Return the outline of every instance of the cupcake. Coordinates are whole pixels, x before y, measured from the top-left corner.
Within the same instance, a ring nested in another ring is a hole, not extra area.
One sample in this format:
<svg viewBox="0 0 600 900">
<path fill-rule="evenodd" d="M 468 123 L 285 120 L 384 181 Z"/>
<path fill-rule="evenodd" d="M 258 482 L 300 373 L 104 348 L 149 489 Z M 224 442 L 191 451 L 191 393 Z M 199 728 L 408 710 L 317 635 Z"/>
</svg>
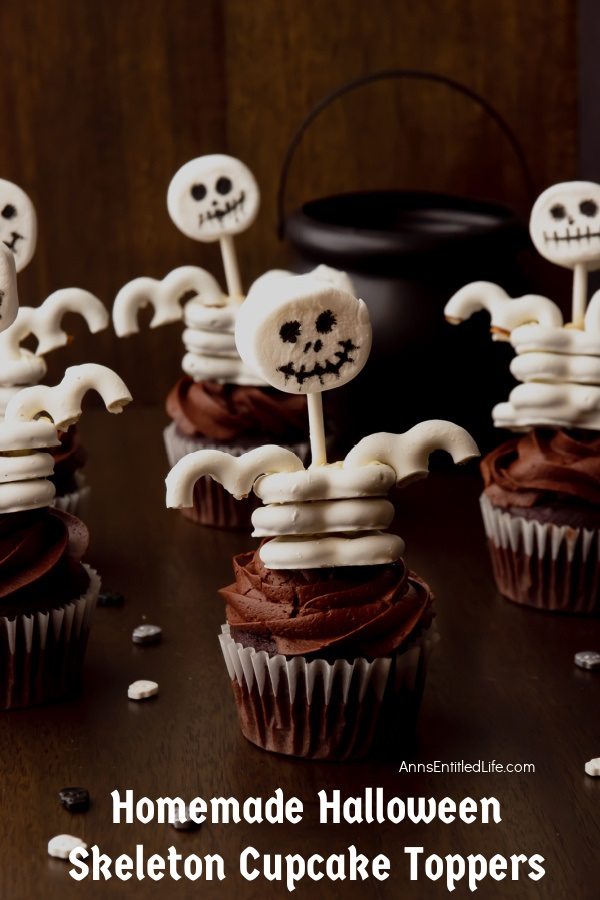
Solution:
<svg viewBox="0 0 600 900">
<path fill-rule="evenodd" d="M 435 449 L 447 449 L 457 463 L 477 455 L 477 448 L 464 430 L 442 421 L 424 422 L 403 435 L 377 434 L 364 438 L 343 460 L 329 464 L 324 436 L 321 393 L 346 383 L 361 371 L 370 353 L 371 331 L 365 304 L 346 291 L 312 275 L 278 277 L 251 290 L 237 319 L 236 338 L 242 359 L 280 391 L 307 395 L 312 463 L 308 465 L 287 447 L 265 444 L 238 457 L 222 452 L 205 450 L 190 454 L 176 464 L 167 478 L 167 506 L 190 507 L 197 479 L 210 476 L 237 498 L 253 493 L 261 502 L 252 515 L 255 536 L 263 539 L 260 547 L 237 556 L 233 561 L 234 581 L 220 591 L 225 603 L 225 619 L 220 640 L 243 734 L 252 743 L 266 750 L 307 758 L 339 760 L 365 756 L 379 737 L 404 736 L 413 728 L 423 690 L 430 651 L 435 641 L 433 595 L 427 584 L 405 566 L 403 539 L 387 531 L 395 512 L 387 495 L 396 484 L 427 474 L 428 455 Z"/>
<path fill-rule="evenodd" d="M 600 267 L 600 241 L 594 221 L 600 213 L 600 186 L 586 181 L 554 185 L 538 198 L 531 213 L 530 232 L 535 246 L 546 259 L 575 270 L 571 322 L 564 324 L 561 309 L 549 299 L 535 294 L 511 300 L 499 286 L 481 282 L 465 286 L 448 303 L 445 314 L 451 322 L 461 321 L 480 308 L 490 311 L 493 337 L 509 339 L 516 352 L 510 370 L 519 382 L 506 401 L 495 406 L 493 416 L 495 426 L 521 433 L 485 456 L 481 464 L 484 483 L 481 506 L 497 589 L 511 601 L 543 610 L 587 614 L 600 611 L 599 569 L 600 503 L 600 292 L 587 301 L 587 270 Z"/>
<path fill-rule="evenodd" d="M 163 433 L 167 455 L 171 467 L 185 455 L 203 449 L 218 449 L 237 457 L 262 444 L 274 441 L 283 444 L 306 461 L 309 450 L 304 429 L 306 402 L 304 395 L 291 396 L 276 390 L 242 361 L 235 346 L 234 331 L 243 296 L 232 237 L 251 226 L 259 208 L 259 190 L 251 171 L 239 161 L 223 154 L 200 157 L 185 164 L 174 176 L 169 187 L 167 201 L 169 213 L 177 228 L 189 237 L 202 242 L 220 241 L 228 292 L 224 294 L 216 280 L 207 272 L 191 265 L 174 270 L 161 281 L 141 277 L 125 285 L 116 297 L 112 318 L 119 337 L 138 331 L 137 310 L 150 302 L 156 311 L 150 327 L 180 319 L 184 320 L 182 369 L 184 373 L 167 396 L 166 411 L 172 422 Z M 199 524 L 228 528 L 250 529 L 256 501 L 249 497 L 238 503 L 217 483 L 206 477 L 196 483 L 193 506 L 182 513 Z M 352 290 L 345 274 L 321 265 L 314 275 Z M 259 277 L 253 287 L 289 273 L 274 270 Z M 182 308 L 181 299 L 194 295 Z"/>
<path fill-rule="evenodd" d="M 113 411 L 118 411 L 130 398 L 125 386 L 115 374 L 101 366 L 80 366 L 68 370 L 61 384 L 53 388 L 36 387 L 24 390 L 9 402 L 0 430 L 0 708 L 7 709 L 36 705 L 69 697 L 78 692 L 86 645 L 100 584 L 99 575 L 82 561 L 88 546 L 88 529 L 77 517 L 52 506 L 56 489 L 50 480 L 55 461 L 49 451 L 60 444 L 55 422 L 65 424 L 78 418 L 81 412 L 81 399 L 88 388 L 96 387 Z"/>
</svg>

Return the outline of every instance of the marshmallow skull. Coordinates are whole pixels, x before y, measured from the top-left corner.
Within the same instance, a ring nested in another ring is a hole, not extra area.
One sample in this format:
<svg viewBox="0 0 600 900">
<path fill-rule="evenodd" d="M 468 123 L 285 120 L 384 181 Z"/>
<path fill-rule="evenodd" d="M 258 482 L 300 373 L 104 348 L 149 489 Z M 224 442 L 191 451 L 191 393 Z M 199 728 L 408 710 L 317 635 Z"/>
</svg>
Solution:
<svg viewBox="0 0 600 900">
<path fill-rule="evenodd" d="M 371 346 L 371 328 L 366 303 L 333 284 L 310 275 L 275 277 L 251 289 L 238 314 L 235 333 L 236 346 L 244 362 L 273 386 L 285 392 L 309 394 L 340 387 L 358 375 L 367 361 Z"/>
<path fill-rule="evenodd" d="M 35 251 L 37 234 L 37 219 L 35 209 L 32 202 L 28 196 L 19 186 L 6 180 L 0 179 L 0 239 L 14 254 L 17 273 L 21 271 L 30 261 Z"/>
<path fill-rule="evenodd" d="M 530 219 L 530 234 L 535 247 L 542 256 L 551 262 L 569 268 L 583 263 L 588 270 L 600 269 L 600 185 L 592 182 L 576 181 L 560 183 L 549 188 L 540 195 L 533 206 Z"/>
<path fill-rule="evenodd" d="M 196 158 L 183 165 L 171 180 L 167 196 L 167 206 L 171 218 L 180 231 L 189 237 L 204 242 L 213 242 L 225 236 L 237 234 L 247 229 L 255 219 L 259 208 L 260 196 L 257 183 L 252 173 L 241 161 L 225 154 L 214 154 Z"/>
</svg>

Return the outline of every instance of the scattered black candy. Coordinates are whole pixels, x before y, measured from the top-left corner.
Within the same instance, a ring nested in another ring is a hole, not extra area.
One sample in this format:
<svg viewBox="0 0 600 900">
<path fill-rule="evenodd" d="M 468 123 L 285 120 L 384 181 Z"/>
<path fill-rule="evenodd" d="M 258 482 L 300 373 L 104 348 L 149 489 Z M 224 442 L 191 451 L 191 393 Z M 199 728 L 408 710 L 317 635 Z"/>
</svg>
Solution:
<svg viewBox="0 0 600 900">
<path fill-rule="evenodd" d="M 162 630 L 159 626 L 150 624 L 142 624 L 134 629 L 132 633 L 132 641 L 137 644 L 155 644 L 161 641 L 162 635 Z"/>
<path fill-rule="evenodd" d="M 82 812 L 89 810 L 90 800 L 89 792 L 84 788 L 80 787 L 66 787 L 59 791 L 59 800 L 64 807 L 71 812 Z"/>
<path fill-rule="evenodd" d="M 104 591 L 99 594 L 97 604 L 100 607 L 121 607 L 124 603 L 125 599 L 123 594 L 111 591 Z"/>
</svg>

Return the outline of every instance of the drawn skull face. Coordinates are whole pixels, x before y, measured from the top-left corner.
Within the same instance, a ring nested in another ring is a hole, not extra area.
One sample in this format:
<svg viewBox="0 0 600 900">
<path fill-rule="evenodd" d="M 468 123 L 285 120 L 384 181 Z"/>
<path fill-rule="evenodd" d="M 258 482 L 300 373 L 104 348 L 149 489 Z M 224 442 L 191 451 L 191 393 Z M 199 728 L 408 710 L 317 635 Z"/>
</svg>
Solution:
<svg viewBox="0 0 600 900">
<path fill-rule="evenodd" d="M 24 191 L 17 185 L 8 181 L 0 179 L 0 239 L 12 252 L 15 258 L 16 272 L 21 271 L 31 259 L 35 250 L 37 234 L 37 219 L 34 207 L 30 199 Z"/>
<path fill-rule="evenodd" d="M 533 243 L 540 254 L 553 263 L 570 268 L 582 262 L 589 271 L 600 267 L 600 185 L 590 182 L 563 182 L 549 188 L 535 201 L 530 218 L 530 232 Z"/>
<path fill-rule="evenodd" d="M 176 226 L 189 237 L 204 242 L 213 242 L 226 235 L 235 235 L 247 229 L 253 223 L 258 211 L 260 198 L 258 186 L 252 173 L 241 161 L 226 155 L 217 154 L 199 157 L 187 163 L 179 169 L 170 183 L 167 196 L 168 211 Z"/>
<path fill-rule="evenodd" d="M 367 360 L 371 345 L 371 328 L 366 304 L 351 294 L 310 274 L 299 276 L 283 276 L 252 289 L 238 314 L 235 336 L 239 353 L 246 364 L 277 389 L 292 393 L 316 393 L 342 386 L 358 374 Z"/>
</svg>

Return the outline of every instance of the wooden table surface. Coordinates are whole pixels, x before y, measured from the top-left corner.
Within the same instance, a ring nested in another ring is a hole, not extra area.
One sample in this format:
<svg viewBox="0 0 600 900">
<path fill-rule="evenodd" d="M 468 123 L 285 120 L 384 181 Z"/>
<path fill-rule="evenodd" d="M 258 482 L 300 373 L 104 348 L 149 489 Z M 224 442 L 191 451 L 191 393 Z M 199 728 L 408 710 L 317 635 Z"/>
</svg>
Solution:
<svg viewBox="0 0 600 900">
<path fill-rule="evenodd" d="M 391 859 L 391 877 L 385 882 L 301 882 L 293 897 L 324 897 L 433 898 L 449 896 L 443 881 L 409 881 L 405 846 L 424 846 L 426 854 L 542 854 L 547 872 L 542 881 L 484 882 L 477 897 L 590 899 L 599 897 L 600 783 L 584 775 L 584 761 L 600 755 L 600 674 L 576 670 L 572 659 L 576 650 L 600 648 L 600 620 L 561 618 L 523 610 L 500 599 L 492 584 L 477 505 L 478 481 L 473 473 L 438 474 L 403 491 L 398 517 L 410 564 L 432 584 L 438 597 L 441 640 L 434 657 L 414 744 L 400 757 L 344 764 L 304 762 L 268 754 L 247 743 L 240 735 L 217 635 L 224 611 L 215 590 L 230 580 L 230 555 L 250 545 L 248 536 L 197 528 L 164 507 L 165 461 L 161 438 L 162 410 L 135 406 L 118 418 L 90 409 L 81 425 L 91 456 L 87 473 L 93 488 L 90 561 L 101 571 L 105 585 L 127 595 L 123 609 L 97 609 L 87 656 L 84 695 L 65 705 L 3 714 L 0 741 L 2 816 L 0 823 L 0 895 L 4 900 L 154 897 L 260 898 L 289 896 L 282 882 L 244 881 L 238 874 L 238 855 L 248 844 L 270 853 L 341 852 L 352 843 L 370 857 L 383 852 Z M 132 788 L 136 796 L 228 797 L 269 796 L 278 787 L 305 802 L 304 820 L 298 825 L 211 825 L 186 834 L 160 824 L 112 825 L 110 791 Z M 166 852 L 173 843 L 181 853 L 219 853 L 226 859 L 225 882 L 72 881 L 66 863 L 46 857 L 46 840 L 60 832 L 75 833 L 114 857 L 144 843 L 147 855 Z M 339 787 L 344 796 L 361 795 L 366 786 L 383 786 L 387 796 L 497 797 L 503 807 L 501 824 L 317 825 L 317 791 Z M 401 774 L 401 760 L 533 762 L 536 774 Z M 57 790 L 71 784 L 86 786 L 93 797 L 90 812 L 72 816 L 58 804 Z M 160 624 L 165 634 L 161 646 L 141 648 L 131 644 L 131 629 L 144 621 Z M 160 697 L 143 705 L 127 701 L 127 685 L 139 677 L 160 682 Z M 453 896 L 472 896 L 462 884 Z"/>
</svg>

